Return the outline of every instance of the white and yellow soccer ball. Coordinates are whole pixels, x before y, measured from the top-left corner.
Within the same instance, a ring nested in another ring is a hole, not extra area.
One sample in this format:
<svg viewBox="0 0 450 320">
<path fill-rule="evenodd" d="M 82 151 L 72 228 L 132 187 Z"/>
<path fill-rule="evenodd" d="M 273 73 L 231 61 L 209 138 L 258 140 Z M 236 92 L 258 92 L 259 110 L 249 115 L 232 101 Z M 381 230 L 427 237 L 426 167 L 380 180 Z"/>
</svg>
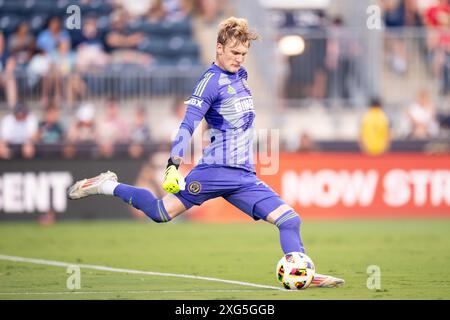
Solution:
<svg viewBox="0 0 450 320">
<path fill-rule="evenodd" d="M 279 261 L 276 268 L 276 275 L 277 279 L 286 289 L 295 290 L 299 290 L 308 288 L 312 281 L 314 277 L 315 273 L 315 267 L 313 262 L 310 257 L 303 253 L 299 252 L 292 252 L 283 256 Z"/>
</svg>

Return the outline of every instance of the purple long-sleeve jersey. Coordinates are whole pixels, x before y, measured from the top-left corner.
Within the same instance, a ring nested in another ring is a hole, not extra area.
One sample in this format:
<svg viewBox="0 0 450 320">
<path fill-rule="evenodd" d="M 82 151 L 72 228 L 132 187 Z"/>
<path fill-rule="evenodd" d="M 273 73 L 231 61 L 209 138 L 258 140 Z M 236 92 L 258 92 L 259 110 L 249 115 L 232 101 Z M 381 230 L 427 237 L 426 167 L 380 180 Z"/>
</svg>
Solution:
<svg viewBox="0 0 450 320">
<path fill-rule="evenodd" d="M 204 73 L 195 87 L 187 104 L 187 110 L 176 137 L 173 142 L 171 152 L 171 157 L 183 157 L 189 145 L 193 132 L 204 117 L 209 126 L 211 135 L 211 143 L 204 149 L 202 158 L 198 164 L 204 164 L 226 166 L 242 168 L 251 171 L 255 171 L 253 160 L 253 123 L 255 115 L 252 96 L 247 83 L 247 72 L 242 66 L 237 73 L 231 73 L 223 70 L 213 63 L 209 69 Z"/>
</svg>

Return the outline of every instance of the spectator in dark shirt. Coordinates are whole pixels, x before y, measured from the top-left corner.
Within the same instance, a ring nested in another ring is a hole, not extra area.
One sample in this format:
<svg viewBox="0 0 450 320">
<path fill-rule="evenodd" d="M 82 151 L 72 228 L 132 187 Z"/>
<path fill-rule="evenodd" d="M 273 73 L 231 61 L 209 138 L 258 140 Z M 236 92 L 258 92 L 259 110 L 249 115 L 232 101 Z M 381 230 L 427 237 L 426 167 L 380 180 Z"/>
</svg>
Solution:
<svg viewBox="0 0 450 320">
<path fill-rule="evenodd" d="M 19 66 L 26 65 L 30 60 L 35 50 L 35 40 L 29 29 L 28 23 L 26 21 L 22 21 L 17 27 L 14 33 L 9 37 L 8 42 L 8 50 L 10 54 L 10 58 L 14 58 L 16 65 Z"/>
<path fill-rule="evenodd" d="M 39 124 L 38 135 L 37 142 L 45 144 L 57 144 L 63 142 L 64 136 L 64 130 L 62 125 L 59 120 L 59 110 L 55 105 L 50 105 L 46 108 L 44 119 Z"/>
<path fill-rule="evenodd" d="M 141 107 L 136 110 L 133 124 L 131 128 L 130 143 L 128 150 L 130 157 L 135 158 L 139 158 L 143 155 L 144 151 L 143 145 L 151 143 L 151 134 L 150 129 L 147 122 L 147 114 L 144 108 Z"/>
<path fill-rule="evenodd" d="M 144 34 L 140 32 L 136 32 L 129 34 L 126 29 L 127 23 L 127 17 L 125 12 L 121 11 L 115 11 L 112 16 L 111 30 L 107 34 L 105 40 L 108 50 L 110 51 L 113 63 L 121 64 L 150 65 L 153 59 L 149 54 L 144 53 L 137 51 L 137 46 L 143 42 L 146 38 Z"/>
<path fill-rule="evenodd" d="M 357 63 L 361 57 L 362 49 L 357 37 L 347 28 L 346 28 L 342 17 L 338 16 L 333 19 L 331 27 L 329 29 L 329 38 L 327 44 L 326 60 L 325 61 L 328 74 L 327 81 L 328 96 L 333 99 L 339 98 L 348 99 L 352 96 L 352 93 L 358 90 L 357 85 L 358 72 Z"/>
<path fill-rule="evenodd" d="M 105 50 L 102 36 L 97 28 L 97 23 L 95 17 L 89 17 L 84 20 L 84 22 L 80 37 L 75 44 L 77 52 L 77 69 L 81 72 L 91 72 L 95 69 L 100 69 L 106 65 L 109 61 L 109 57 Z"/>
</svg>

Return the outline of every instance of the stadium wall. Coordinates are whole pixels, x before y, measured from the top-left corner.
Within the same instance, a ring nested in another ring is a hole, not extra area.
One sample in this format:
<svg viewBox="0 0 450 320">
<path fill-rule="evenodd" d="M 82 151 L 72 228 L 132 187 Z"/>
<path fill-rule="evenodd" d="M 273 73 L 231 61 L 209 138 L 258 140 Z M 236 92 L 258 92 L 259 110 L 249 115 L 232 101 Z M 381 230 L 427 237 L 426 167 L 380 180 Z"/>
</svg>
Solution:
<svg viewBox="0 0 450 320">
<path fill-rule="evenodd" d="M 44 160 L 19 160 L 2 162 L 0 166 L 0 219 L 4 220 L 27 219 L 35 218 L 50 211 L 55 212 L 58 220 L 67 219 L 128 218 L 132 216 L 127 205 L 115 199 L 104 196 L 87 198 L 80 201 L 71 201 L 67 199 L 66 191 L 70 185 L 79 179 L 96 175 L 107 168 L 116 172 L 124 183 L 134 183 L 145 162 L 137 160 L 56 160 L 42 159 Z"/>
<path fill-rule="evenodd" d="M 257 166 L 260 177 L 305 219 L 382 218 L 427 218 L 450 217 L 450 155 L 425 155 L 421 153 L 394 153 L 376 157 L 353 153 L 315 153 L 311 154 L 285 153 L 280 155 L 278 173 L 273 175 L 263 175 L 264 166 Z M 221 199 L 208 202 L 200 216 L 193 215 L 193 219 L 212 221 L 228 221 L 247 220 L 243 214 Z"/>
<path fill-rule="evenodd" d="M 444 217 L 450 218 L 450 155 L 399 154 L 395 153 L 374 157 L 351 153 L 316 153 L 306 154 L 282 153 L 275 168 L 271 162 L 271 171 L 263 165 L 257 165 L 260 178 L 281 195 L 283 199 L 297 210 L 303 219 L 382 218 L 421 218 Z M 66 190 L 75 180 L 95 175 L 107 168 L 116 172 L 122 182 L 148 188 L 161 197 L 164 193 L 159 185 L 164 168 L 155 166 L 153 160 L 118 160 L 35 160 L 31 161 L 23 160 L 1 162 L 0 171 L 0 220 L 31 219 L 50 210 L 56 212 L 58 219 L 91 219 L 144 217 L 118 200 L 103 196 L 84 199 L 80 201 L 67 201 Z M 215 199 L 205 203 L 200 207 L 192 208 L 183 219 L 205 222 L 228 222 L 251 221 L 248 217 L 222 199 Z M 189 171 L 189 167 L 183 167 L 184 174 Z"/>
</svg>

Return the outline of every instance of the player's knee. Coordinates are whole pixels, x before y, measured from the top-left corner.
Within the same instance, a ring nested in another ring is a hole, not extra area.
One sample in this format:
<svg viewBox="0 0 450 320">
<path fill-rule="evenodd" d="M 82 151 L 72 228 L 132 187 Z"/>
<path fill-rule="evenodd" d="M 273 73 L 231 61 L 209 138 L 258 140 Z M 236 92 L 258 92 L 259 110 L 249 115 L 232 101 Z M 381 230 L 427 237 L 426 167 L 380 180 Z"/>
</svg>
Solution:
<svg viewBox="0 0 450 320">
<path fill-rule="evenodd" d="M 301 220 L 297 213 L 293 212 L 290 212 L 280 217 L 275 223 L 277 227 L 281 230 L 297 230 L 300 228 Z"/>
</svg>

